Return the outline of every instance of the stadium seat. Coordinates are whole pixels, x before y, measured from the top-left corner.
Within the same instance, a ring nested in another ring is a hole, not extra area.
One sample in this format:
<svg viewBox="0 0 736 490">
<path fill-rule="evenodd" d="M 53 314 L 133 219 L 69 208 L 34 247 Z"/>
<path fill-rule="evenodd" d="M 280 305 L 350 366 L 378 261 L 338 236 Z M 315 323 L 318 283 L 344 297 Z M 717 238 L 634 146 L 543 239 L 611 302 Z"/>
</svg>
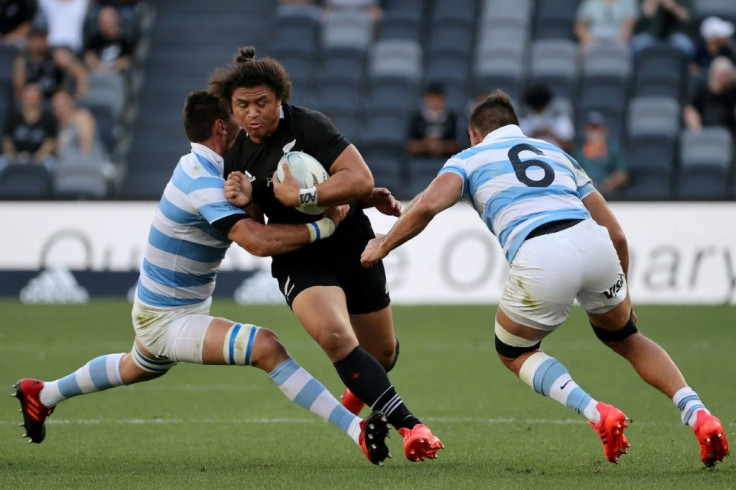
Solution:
<svg viewBox="0 0 736 490">
<path fill-rule="evenodd" d="M 549 86 L 554 95 L 572 100 L 578 72 L 577 53 L 577 45 L 572 41 L 556 39 L 558 40 L 542 40 L 536 41 L 532 44 L 530 74 L 529 83 L 543 83 Z"/>
<path fill-rule="evenodd" d="M 634 96 L 667 96 L 681 100 L 684 94 L 685 64 L 685 57 L 680 49 L 664 44 L 658 44 L 642 49 L 637 58 L 634 82 Z"/>
<path fill-rule="evenodd" d="M 413 157 L 408 160 L 408 185 L 406 188 L 410 196 L 414 196 L 423 191 L 435 177 L 446 161 L 446 158 L 440 157 Z"/>
<path fill-rule="evenodd" d="M 317 35 L 320 25 L 317 20 L 309 15 L 297 11 L 284 15 L 277 15 L 273 18 L 271 30 L 273 36 L 269 45 L 269 50 L 275 50 L 287 48 L 291 49 L 302 50 L 311 53 L 316 50 L 317 42 Z"/>
<path fill-rule="evenodd" d="M 317 106 L 327 111 L 345 112 L 356 111 L 362 106 L 363 92 L 358 81 L 332 80 L 325 80 L 319 87 L 317 92 L 316 103 Z"/>
<path fill-rule="evenodd" d="M 386 144 L 395 146 L 404 145 L 406 141 L 409 114 L 404 111 L 395 109 L 391 110 L 387 110 L 380 111 L 368 111 L 365 117 L 365 125 L 360 138 L 363 144 L 372 145 Z"/>
<path fill-rule="evenodd" d="M 694 2 L 695 8 L 700 17 L 715 16 L 734 22 L 736 22 L 736 3 L 731 0 L 697 0 Z"/>
<path fill-rule="evenodd" d="M 428 59 L 431 59 L 439 53 L 447 53 L 451 52 L 466 56 L 472 52 L 473 46 L 474 26 L 472 22 L 452 21 L 452 22 L 433 23 L 429 35 L 429 42 L 427 46 L 427 53 Z"/>
<path fill-rule="evenodd" d="M 580 93 L 578 105 L 578 123 L 577 128 L 578 134 L 582 134 L 585 121 L 586 114 L 591 111 L 599 112 L 605 117 L 609 132 L 609 137 L 621 142 L 623 134 L 623 127 L 627 98 L 627 84 L 621 77 L 614 76 L 600 76 L 583 78 L 581 82 Z"/>
<path fill-rule="evenodd" d="M 386 0 L 382 3 L 386 14 L 395 13 L 406 13 L 416 15 L 418 20 L 424 16 L 426 4 L 425 0 Z"/>
<path fill-rule="evenodd" d="M 325 19 L 322 30 L 322 44 L 324 48 L 337 47 L 349 47 L 363 50 L 367 50 L 372 40 L 373 30 L 372 19 L 364 12 L 356 10 L 341 10 L 329 13 Z"/>
<path fill-rule="evenodd" d="M 86 107 L 92 114 L 96 123 L 99 136 L 108 153 L 112 153 L 115 145 L 116 133 L 116 122 L 115 115 L 111 108 L 105 105 L 95 104 L 91 104 L 83 102 L 79 106 Z"/>
<path fill-rule="evenodd" d="M 325 48 L 321 55 L 322 63 L 319 69 L 319 77 L 323 83 L 330 81 L 340 81 L 362 85 L 366 77 L 366 55 L 365 51 L 357 48 L 343 47 Z"/>
<path fill-rule="evenodd" d="M 0 44 L 0 85 L 10 85 L 12 82 L 13 64 L 19 52 L 15 46 L 7 44 Z"/>
<path fill-rule="evenodd" d="M 417 81 L 421 79 L 422 73 L 422 49 L 419 43 L 415 41 L 405 40 L 382 40 L 374 43 L 372 49 L 369 61 L 369 77 L 382 76 L 396 76 L 403 77 Z"/>
<path fill-rule="evenodd" d="M 505 16 L 514 17 L 528 17 L 531 12 L 534 0 L 517 0 L 513 2 L 509 2 L 508 0 L 481 0 L 481 18 L 493 17 L 497 16 L 501 17 Z"/>
<path fill-rule="evenodd" d="M 374 112 L 389 111 L 394 109 L 403 111 L 407 113 L 416 107 L 418 102 L 419 94 L 418 82 L 403 77 L 385 76 L 378 76 L 370 78 L 370 87 L 367 99 L 366 107 L 369 112 Z"/>
<path fill-rule="evenodd" d="M 0 174 L 0 199 L 46 199 L 50 197 L 52 180 L 52 175 L 45 166 L 36 164 L 8 164 Z"/>
<path fill-rule="evenodd" d="M 629 49 L 625 46 L 615 43 L 597 43 L 585 49 L 584 54 L 582 69 L 583 76 L 587 77 L 596 76 L 617 76 L 625 79 L 629 78 L 631 71 L 631 58 Z"/>
<path fill-rule="evenodd" d="M 530 0 L 517 0 L 512 2 L 507 0 L 483 0 L 481 4 L 481 19 L 499 18 L 500 19 L 516 19 L 522 21 L 527 25 L 530 21 L 531 6 L 533 2 Z"/>
<path fill-rule="evenodd" d="M 305 100 L 309 100 L 313 90 L 315 81 L 314 76 L 316 65 L 316 51 L 308 53 L 301 50 L 284 47 L 270 50 L 268 55 L 276 59 L 282 64 L 289 76 L 292 82 L 292 90 L 295 97 L 299 97 Z"/>
<path fill-rule="evenodd" d="M 472 94 L 488 93 L 497 88 L 504 90 L 513 99 L 518 101 L 523 83 L 523 78 L 526 53 L 523 46 L 514 44 L 496 47 L 490 46 L 481 48 L 478 52 L 473 71 Z"/>
<path fill-rule="evenodd" d="M 402 11 L 397 12 L 388 12 L 378 21 L 376 39 L 381 40 L 391 39 L 396 40 L 410 40 L 420 42 L 422 37 L 420 18 L 416 14 Z"/>
<path fill-rule="evenodd" d="M 404 188 L 406 181 L 404 160 L 405 156 L 405 152 L 403 144 L 369 144 L 361 146 L 361 153 L 373 174 L 376 187 L 387 187 L 398 199 L 407 199 L 411 197 Z"/>
<path fill-rule="evenodd" d="M 431 17 L 431 23 L 444 23 L 456 21 L 460 21 L 468 23 L 473 23 L 476 16 L 477 6 L 477 0 L 454 0 L 451 2 L 435 2 Z"/>
<path fill-rule="evenodd" d="M 480 51 L 487 49 L 502 48 L 512 48 L 526 49 L 528 42 L 528 30 L 526 26 L 515 21 L 507 22 L 500 22 L 495 19 L 484 19 L 482 22 L 477 44 L 476 49 Z"/>
<path fill-rule="evenodd" d="M 534 40 L 547 39 L 574 40 L 574 23 L 575 17 L 580 0 L 539 0 L 535 9 L 534 28 L 534 36 Z"/>
<path fill-rule="evenodd" d="M 457 56 L 441 56 L 429 59 L 425 79 L 425 83 L 439 83 L 444 86 L 447 105 L 455 111 L 462 111 L 466 104 L 469 97 L 469 88 L 470 62 L 468 58 Z"/>
<path fill-rule="evenodd" d="M 672 138 L 676 137 L 680 129 L 680 105 L 676 99 L 669 97 L 664 97 L 653 96 L 649 97 L 637 97 L 632 100 L 629 106 L 627 129 L 628 137 L 633 137 L 645 135 L 662 135 Z"/>
<path fill-rule="evenodd" d="M 640 136 L 632 138 L 628 145 L 628 168 L 631 178 L 630 184 L 623 191 L 623 197 L 632 200 L 670 200 L 673 196 L 672 184 L 675 167 L 675 139 L 658 135 L 656 136 Z"/>
<path fill-rule="evenodd" d="M 88 82 L 88 88 L 86 93 L 81 100 L 84 104 L 93 105 L 104 105 L 110 108 L 113 112 L 116 118 L 121 117 L 124 106 L 126 94 L 125 87 L 125 82 L 122 75 L 114 73 L 102 73 L 94 72 L 88 74 L 87 78 Z"/>
<path fill-rule="evenodd" d="M 334 107 L 324 108 L 316 105 L 315 109 L 325 114 L 332 122 L 336 127 L 340 133 L 356 146 L 360 146 L 361 126 L 360 111 L 355 108 L 351 110 L 341 110 Z"/>
<path fill-rule="evenodd" d="M 72 161 L 59 160 L 53 183 L 53 189 L 55 197 L 76 198 L 102 198 L 106 197 L 108 191 L 107 182 L 102 170 L 102 162 L 92 159 L 80 159 Z"/>
<path fill-rule="evenodd" d="M 686 130 L 682 132 L 680 139 L 680 170 L 678 188 L 678 195 L 684 199 L 727 199 L 731 190 L 730 180 L 733 175 L 733 147 L 732 136 L 727 129 L 719 127 L 709 127 L 696 131 Z"/>
<path fill-rule="evenodd" d="M 146 200 L 158 200 L 171 176 L 172 172 L 172 167 L 176 159 L 172 158 L 171 152 L 164 150 L 165 151 L 149 152 L 152 156 L 151 162 L 155 158 L 161 162 L 167 162 L 167 166 L 153 167 L 131 164 L 129 163 L 126 175 L 121 185 L 120 191 L 116 197 L 123 199 Z"/>
</svg>

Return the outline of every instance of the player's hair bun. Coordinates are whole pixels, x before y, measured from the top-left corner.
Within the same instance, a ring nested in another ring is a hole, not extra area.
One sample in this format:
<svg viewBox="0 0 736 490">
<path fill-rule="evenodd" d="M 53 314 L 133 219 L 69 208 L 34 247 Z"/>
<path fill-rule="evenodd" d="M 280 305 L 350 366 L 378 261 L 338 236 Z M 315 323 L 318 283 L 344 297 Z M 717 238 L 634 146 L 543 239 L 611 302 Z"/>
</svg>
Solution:
<svg viewBox="0 0 736 490">
<path fill-rule="evenodd" d="M 237 52 L 234 59 L 235 63 L 244 63 L 254 60 L 256 51 L 252 45 L 247 47 L 240 47 Z"/>
</svg>

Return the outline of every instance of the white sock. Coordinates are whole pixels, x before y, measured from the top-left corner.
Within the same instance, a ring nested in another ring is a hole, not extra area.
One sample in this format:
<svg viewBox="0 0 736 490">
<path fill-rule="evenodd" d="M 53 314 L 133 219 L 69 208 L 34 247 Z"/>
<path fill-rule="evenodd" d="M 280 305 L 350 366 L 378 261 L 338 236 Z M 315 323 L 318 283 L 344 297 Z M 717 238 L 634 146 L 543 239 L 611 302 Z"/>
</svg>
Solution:
<svg viewBox="0 0 736 490">
<path fill-rule="evenodd" d="M 339 403 L 319 381 L 314 378 L 291 357 L 268 374 L 276 384 L 289 399 L 323 419 L 337 426 L 358 444 L 359 440 L 361 419 L 350 412 Z"/>
<path fill-rule="evenodd" d="M 674 404 L 681 411 L 681 419 L 683 423 L 691 427 L 694 425 L 697 418 L 697 413 L 702 410 L 709 414 L 711 413 L 706 408 L 695 391 L 688 386 L 686 386 L 676 392 L 672 399 Z"/>
<path fill-rule="evenodd" d="M 40 402 L 50 409 L 62 401 L 78 395 L 102 391 L 123 384 L 120 372 L 120 361 L 125 354 L 120 353 L 100 356 L 92 360 L 74 372 L 60 379 L 46 383 L 39 394 Z"/>
<path fill-rule="evenodd" d="M 596 407 L 598 402 L 575 383 L 564 365 L 555 359 L 541 352 L 536 352 L 523 363 L 518 376 L 537 392 L 554 400 L 583 415 L 589 420 L 594 423 L 598 422 L 600 415 Z"/>
</svg>

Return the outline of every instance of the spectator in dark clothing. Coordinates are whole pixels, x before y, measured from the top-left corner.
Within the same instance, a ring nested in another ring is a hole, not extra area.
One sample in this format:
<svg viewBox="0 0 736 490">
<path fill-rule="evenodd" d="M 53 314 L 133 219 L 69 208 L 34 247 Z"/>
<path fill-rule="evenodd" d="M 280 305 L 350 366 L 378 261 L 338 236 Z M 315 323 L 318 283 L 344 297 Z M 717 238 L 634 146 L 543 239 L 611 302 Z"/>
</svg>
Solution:
<svg viewBox="0 0 736 490">
<path fill-rule="evenodd" d="M 13 82 L 15 94 L 19 97 L 27 83 L 38 83 L 46 99 L 49 100 L 56 91 L 63 88 L 69 83 L 73 83 L 75 96 L 79 98 L 86 92 L 87 84 L 86 72 L 72 52 L 65 48 L 57 48 L 53 50 L 48 45 L 45 31 L 38 29 L 31 30 L 26 49 L 16 58 L 13 69 Z"/>
<path fill-rule="evenodd" d="M 732 132 L 736 131 L 736 71 L 732 62 L 727 57 L 717 57 L 711 64 L 709 72 L 708 83 L 699 90 L 690 104 L 684 108 L 683 114 L 685 125 L 688 129 L 698 130 L 705 126 L 722 126 L 727 128 Z"/>
<path fill-rule="evenodd" d="M 664 41 L 681 50 L 686 56 L 691 57 L 694 52 L 694 44 L 689 36 L 690 25 L 693 7 L 692 0 L 644 0 L 641 4 L 641 14 L 637 27 L 637 33 L 632 40 L 631 46 L 635 54 L 639 52 L 645 47 L 652 45 L 660 41 Z"/>
<path fill-rule="evenodd" d="M 35 5 L 31 0 L 0 0 L 0 43 L 13 44 L 23 48 L 31 29 L 31 23 L 36 10 Z"/>
<path fill-rule="evenodd" d="M 591 179 L 597 190 L 607 198 L 613 197 L 624 187 L 629 183 L 629 177 L 624 152 L 620 144 L 609 137 L 605 118 L 599 112 L 591 111 L 586 116 L 586 122 L 584 130 L 584 141 L 576 148 L 575 157 Z"/>
<path fill-rule="evenodd" d="M 425 90 L 424 95 L 424 100 L 422 109 L 416 112 L 411 119 L 407 149 L 410 154 L 416 156 L 426 156 L 449 157 L 458 151 L 457 136 L 457 115 L 451 110 L 446 107 L 446 99 L 443 85 L 437 84 L 429 84 Z"/>
<path fill-rule="evenodd" d="M 56 146 L 56 139 L 58 130 L 55 118 L 43 109 L 43 98 L 41 89 L 38 84 L 28 84 L 23 90 L 21 100 L 21 109 L 11 117 L 6 126 L 3 137 L 3 148 L 4 154 L 0 161 L 0 169 L 9 163 L 38 164 L 45 164 L 49 170 L 53 170 L 54 164 L 53 154 Z"/>
<path fill-rule="evenodd" d="M 91 72 L 107 72 L 122 73 L 131 66 L 132 47 L 124 37 L 120 28 L 120 16 L 114 7 L 109 6 L 101 8 L 98 18 L 99 31 L 90 39 L 85 48 L 84 59 L 87 69 Z"/>
<path fill-rule="evenodd" d="M 736 64 L 736 43 L 732 38 L 734 31 L 734 26 L 732 22 L 726 21 L 716 17 L 712 16 L 703 20 L 700 27 L 700 33 L 703 40 L 698 44 L 690 64 L 690 70 L 692 74 L 702 74 L 703 78 L 707 74 L 711 63 L 716 57 L 727 57 L 732 63 Z"/>
</svg>

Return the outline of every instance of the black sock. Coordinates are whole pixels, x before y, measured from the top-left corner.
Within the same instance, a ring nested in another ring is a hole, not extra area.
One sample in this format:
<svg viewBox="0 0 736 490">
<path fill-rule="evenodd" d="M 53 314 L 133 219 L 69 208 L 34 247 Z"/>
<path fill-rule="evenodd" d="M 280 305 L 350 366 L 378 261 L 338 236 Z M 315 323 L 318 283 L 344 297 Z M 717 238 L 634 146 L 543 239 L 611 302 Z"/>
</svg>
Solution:
<svg viewBox="0 0 736 490">
<path fill-rule="evenodd" d="M 420 422 L 405 406 L 393 387 L 384 369 L 377 360 L 360 347 L 357 347 L 344 358 L 333 364 L 344 384 L 359 398 L 370 406 L 374 410 L 382 411 L 386 416 L 389 422 L 397 429 L 401 427 L 411 428 Z"/>
</svg>

